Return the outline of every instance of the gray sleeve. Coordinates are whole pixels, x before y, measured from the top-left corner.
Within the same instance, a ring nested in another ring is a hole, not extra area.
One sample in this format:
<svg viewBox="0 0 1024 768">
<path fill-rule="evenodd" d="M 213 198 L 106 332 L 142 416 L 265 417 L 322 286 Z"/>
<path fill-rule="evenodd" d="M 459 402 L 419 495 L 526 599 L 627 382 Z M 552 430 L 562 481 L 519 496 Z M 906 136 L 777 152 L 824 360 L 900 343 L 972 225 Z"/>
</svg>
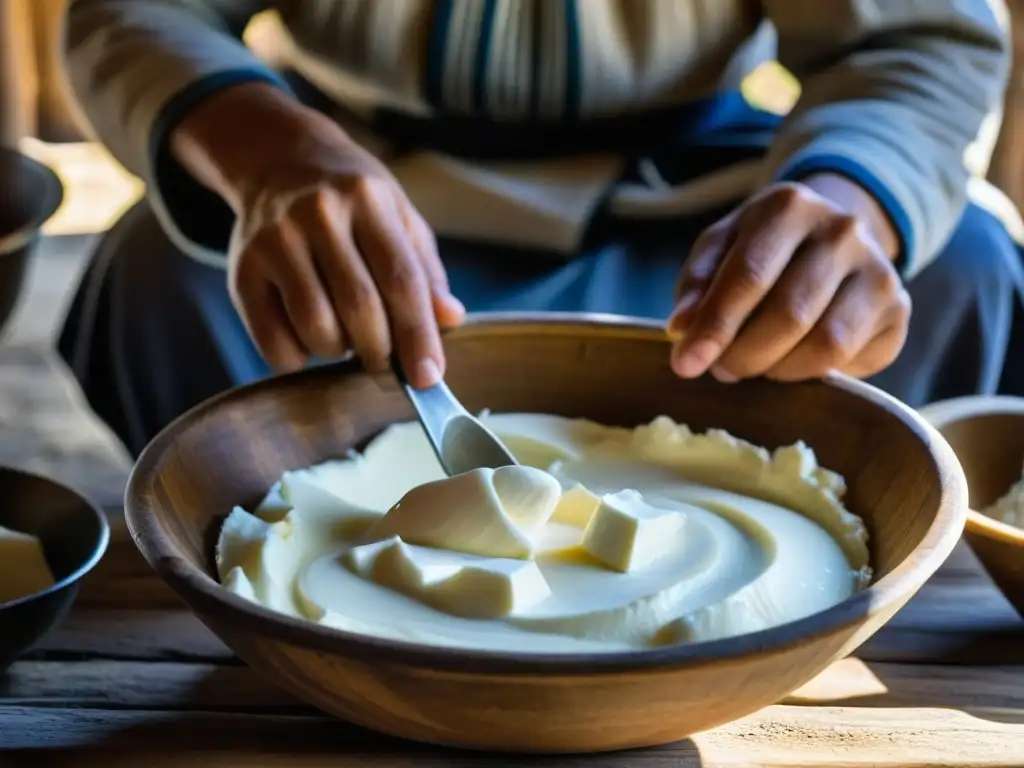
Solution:
<svg viewBox="0 0 1024 768">
<path fill-rule="evenodd" d="M 984 170 L 1001 117 L 1002 99 L 1009 71 L 1008 13 L 1002 0 L 761 0 L 779 35 L 779 60 L 801 81 L 802 93 L 769 154 L 769 173 L 775 179 L 797 179 L 818 172 L 833 172 L 848 176 L 872 193 L 885 208 L 901 239 L 900 267 L 907 278 L 920 271 L 946 244 L 966 204 L 968 176 Z"/>
<path fill-rule="evenodd" d="M 264 0 L 71 0 L 68 10 L 65 43 L 67 70 L 77 99 L 94 133 L 123 165 L 144 180 L 151 204 L 171 238 L 186 252 L 201 259 L 219 261 L 232 223 L 231 211 L 218 197 L 197 183 L 171 158 L 166 146 L 169 134 L 193 105 L 217 90 L 248 81 L 264 81 L 285 86 L 277 74 L 266 67 L 241 41 L 241 34 L 250 18 L 269 4 Z"/>
</svg>

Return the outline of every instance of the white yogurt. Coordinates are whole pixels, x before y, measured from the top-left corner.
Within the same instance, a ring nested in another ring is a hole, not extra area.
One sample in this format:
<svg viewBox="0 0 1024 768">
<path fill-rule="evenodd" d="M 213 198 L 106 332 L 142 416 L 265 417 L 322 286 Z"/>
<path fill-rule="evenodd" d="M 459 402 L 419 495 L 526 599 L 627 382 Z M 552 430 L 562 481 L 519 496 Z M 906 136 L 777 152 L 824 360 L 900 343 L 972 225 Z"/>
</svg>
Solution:
<svg viewBox="0 0 1024 768">
<path fill-rule="evenodd" d="M 841 602 L 870 581 L 865 525 L 841 505 L 845 484 L 840 476 L 818 467 L 812 451 L 802 443 L 770 453 L 718 430 L 698 435 L 664 417 L 632 430 L 538 414 L 506 414 L 484 417 L 522 463 L 539 469 L 446 479 L 418 424 L 393 425 L 371 442 L 364 454 L 285 474 L 253 515 L 237 507 L 223 525 L 216 561 L 222 584 L 238 594 L 286 614 L 364 634 L 449 646 L 524 652 L 610 651 L 713 639 L 751 632 L 805 617 Z"/>
</svg>

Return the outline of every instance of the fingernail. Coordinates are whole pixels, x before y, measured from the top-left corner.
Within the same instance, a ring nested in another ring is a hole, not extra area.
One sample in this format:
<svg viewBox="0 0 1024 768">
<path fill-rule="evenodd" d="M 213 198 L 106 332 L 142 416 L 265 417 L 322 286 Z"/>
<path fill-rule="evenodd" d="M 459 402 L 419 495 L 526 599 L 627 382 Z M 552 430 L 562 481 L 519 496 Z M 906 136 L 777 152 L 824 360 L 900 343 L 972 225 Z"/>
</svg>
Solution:
<svg viewBox="0 0 1024 768">
<path fill-rule="evenodd" d="M 441 381 L 442 377 L 440 369 L 434 360 L 428 357 L 423 359 L 417 363 L 416 370 L 416 379 L 419 388 L 426 388 L 431 387 L 437 384 Z"/>
<path fill-rule="evenodd" d="M 466 309 L 464 305 L 457 297 L 450 293 L 447 293 L 445 299 L 452 309 L 460 313 L 465 313 Z"/>
<path fill-rule="evenodd" d="M 703 374 L 720 354 L 721 348 L 718 343 L 709 339 L 705 339 L 690 345 L 680 342 L 676 344 L 673 350 L 673 368 L 678 375 L 684 378 L 694 378 Z"/>
<path fill-rule="evenodd" d="M 716 380 L 722 383 L 728 384 L 737 382 L 740 379 L 720 366 L 713 366 L 711 369 L 711 373 Z"/>
</svg>

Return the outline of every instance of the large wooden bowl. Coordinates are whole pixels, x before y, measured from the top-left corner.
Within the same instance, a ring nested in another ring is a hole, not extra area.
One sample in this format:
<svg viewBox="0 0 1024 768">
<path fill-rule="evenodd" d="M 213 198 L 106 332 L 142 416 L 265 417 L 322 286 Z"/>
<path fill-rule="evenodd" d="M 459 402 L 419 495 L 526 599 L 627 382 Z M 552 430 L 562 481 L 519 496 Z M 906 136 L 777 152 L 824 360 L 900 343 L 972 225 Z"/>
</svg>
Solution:
<svg viewBox="0 0 1024 768">
<path fill-rule="evenodd" d="M 867 520 L 877 578 L 871 587 L 832 609 L 783 626 L 740 637 L 632 653 L 535 656 L 454 650 L 367 638 L 325 628 L 264 610 L 222 589 L 213 577 L 212 548 L 221 520 L 234 504 L 253 505 L 283 471 L 342 456 L 393 422 L 412 418 L 411 410 L 392 376 L 359 374 L 352 366 L 336 365 L 272 379 L 217 396 L 174 422 L 144 451 L 130 479 L 126 500 L 129 527 L 144 556 L 201 618 L 243 660 L 301 698 L 340 717 L 391 734 L 439 744 L 526 751 L 595 751 L 667 743 L 745 715 L 780 699 L 861 644 L 902 607 L 949 554 L 963 530 L 967 496 L 964 475 L 947 443 L 917 414 L 868 385 L 843 377 L 790 386 L 761 381 L 726 386 L 709 379 L 682 382 L 667 367 L 669 343 L 658 327 L 612 319 L 539 316 L 479 317 L 446 336 L 450 384 L 469 409 L 544 412 L 634 426 L 663 413 L 699 429 L 718 427 L 771 448 L 804 438 L 824 463 L 849 479 L 848 505 Z"/>
<path fill-rule="evenodd" d="M 964 470 L 968 484 L 970 508 L 967 515 L 965 537 L 993 581 L 1012 605 L 1024 618 L 1024 530 L 1001 523 L 976 511 L 990 506 L 1020 479 L 1024 460 L 1024 398 L 1005 397 L 967 397 L 939 402 L 922 409 L 921 414 L 941 432 L 954 450 Z"/>
</svg>

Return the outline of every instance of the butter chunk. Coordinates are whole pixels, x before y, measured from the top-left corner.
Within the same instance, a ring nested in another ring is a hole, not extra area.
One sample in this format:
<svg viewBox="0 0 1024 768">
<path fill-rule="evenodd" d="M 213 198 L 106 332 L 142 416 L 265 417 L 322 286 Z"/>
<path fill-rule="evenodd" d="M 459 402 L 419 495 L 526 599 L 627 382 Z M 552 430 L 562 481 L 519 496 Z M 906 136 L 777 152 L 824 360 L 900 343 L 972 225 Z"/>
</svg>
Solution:
<svg viewBox="0 0 1024 768">
<path fill-rule="evenodd" d="M 583 534 L 581 545 L 588 553 L 610 568 L 625 573 L 640 569 L 650 564 L 664 554 L 677 547 L 686 521 L 685 516 L 678 511 L 659 509 L 644 502 L 641 494 L 634 490 L 625 490 L 618 493 L 605 495 Z"/>
<path fill-rule="evenodd" d="M 242 569 L 251 582 L 259 579 L 265 567 L 265 560 L 276 553 L 266 551 L 268 547 L 275 548 L 278 542 L 287 538 L 291 532 L 291 520 L 284 520 L 274 523 L 270 523 L 255 516 L 240 507 L 235 507 L 223 524 L 215 552 L 215 560 L 222 582 L 232 570 L 237 567 Z"/>
<path fill-rule="evenodd" d="M 574 487 L 564 492 L 558 502 L 551 519 L 555 522 L 573 526 L 583 529 L 588 525 L 591 519 L 601 504 L 601 498 L 577 483 Z"/>
<path fill-rule="evenodd" d="M 255 510 L 255 516 L 269 523 L 277 522 L 284 519 L 293 508 L 292 504 L 284 499 L 282 481 L 278 481 L 271 488 L 267 495 Z"/>
<path fill-rule="evenodd" d="M 241 566 L 235 566 L 228 571 L 227 575 L 223 580 L 223 586 L 231 592 L 252 602 L 259 604 L 259 599 L 251 582 L 243 570 Z"/>
<path fill-rule="evenodd" d="M 1024 477 L 1017 484 L 1010 488 L 1008 492 L 987 509 L 983 510 L 983 514 L 1011 526 L 1024 528 Z"/>
<path fill-rule="evenodd" d="M 357 574 L 376 583 L 407 595 L 448 614 L 472 619 L 491 619 L 504 617 L 525 609 L 550 596 L 551 591 L 535 561 L 483 558 L 467 554 L 434 550 L 410 545 L 397 536 L 385 540 L 352 548 L 343 555 L 343 563 Z"/>
<path fill-rule="evenodd" d="M 411 490 L 367 531 L 366 538 L 371 541 L 399 537 L 406 543 L 493 558 L 530 559 L 535 551 L 529 532 L 550 519 L 561 495 L 561 486 L 555 478 L 538 469 L 522 466 L 512 466 L 495 469 L 479 469 L 419 486 Z"/>
<path fill-rule="evenodd" d="M 288 541 L 294 533 L 291 515 L 276 523 L 269 523 L 253 515 L 240 507 L 235 507 L 223 524 L 215 552 L 215 561 L 221 582 L 237 594 L 248 598 L 250 589 L 260 603 L 275 610 L 291 614 L 294 610 L 288 578 L 300 548 L 288 546 Z M 240 571 L 233 576 L 231 585 L 224 584 L 234 570 Z M 240 580 L 243 575 L 247 584 Z"/>
<path fill-rule="evenodd" d="M 46 590 L 56 582 L 46 560 L 40 540 L 32 535 L 0 527 L 0 604 L 8 602 Z"/>
<path fill-rule="evenodd" d="M 494 469 L 492 476 L 492 483 L 494 491 L 506 515 L 518 526 L 530 528 L 542 525 L 550 519 L 561 495 L 561 486 L 556 479 L 544 471 L 525 466 L 510 466 Z"/>
</svg>

